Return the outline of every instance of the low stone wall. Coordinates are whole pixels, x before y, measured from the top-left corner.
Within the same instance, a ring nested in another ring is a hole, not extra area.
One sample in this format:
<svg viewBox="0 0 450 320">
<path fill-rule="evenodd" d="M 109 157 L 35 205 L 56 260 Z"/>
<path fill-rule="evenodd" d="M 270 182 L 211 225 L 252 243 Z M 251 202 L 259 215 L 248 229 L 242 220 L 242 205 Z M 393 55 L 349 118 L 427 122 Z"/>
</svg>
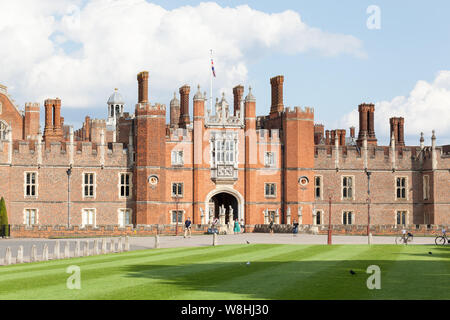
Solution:
<svg viewBox="0 0 450 320">
<path fill-rule="evenodd" d="M 162 235 L 175 235 L 176 231 L 176 225 L 143 225 L 120 227 L 117 225 L 100 225 L 95 227 L 91 226 L 82 227 L 77 225 L 69 227 L 56 225 L 56 226 L 37 225 L 33 226 L 19 225 L 11 225 L 11 238 L 71 238 L 94 237 L 131 236 L 152 236 L 157 234 Z M 435 235 L 440 234 L 444 226 L 447 230 L 450 226 L 432 225 L 407 225 L 405 229 L 417 236 Z M 367 225 L 332 225 L 333 234 L 340 235 L 367 235 Z M 390 225 L 377 225 L 370 228 L 372 235 L 398 235 L 403 228 L 402 226 Z M 327 234 L 328 230 L 328 225 L 299 225 L 299 233 L 314 234 Z M 266 223 L 257 225 L 245 225 L 245 233 L 259 232 L 257 233 L 269 233 L 269 227 Z M 274 224 L 274 233 L 292 233 L 293 225 Z M 191 230 L 192 234 L 206 234 L 210 225 L 203 225 L 193 224 Z M 180 224 L 178 227 L 178 235 L 184 235 L 184 225 Z"/>
<path fill-rule="evenodd" d="M 137 225 L 134 229 L 133 225 L 128 225 L 124 227 L 120 227 L 117 225 L 107 225 L 89 226 L 83 227 L 76 225 L 70 227 L 58 225 L 53 226 L 41 225 L 28 226 L 24 225 L 12 225 L 10 237 L 15 238 L 62 238 L 101 237 L 124 236 L 152 236 L 157 234 L 164 235 L 176 235 L 176 225 Z M 207 233 L 208 225 L 192 225 L 191 232 L 193 234 L 203 234 Z M 178 227 L 178 235 L 184 235 L 184 224 L 180 224 Z"/>
<path fill-rule="evenodd" d="M 401 233 L 403 228 L 406 228 L 406 230 L 416 236 L 434 236 L 440 234 L 443 228 L 448 230 L 450 226 L 434 225 L 408 225 L 404 226 L 390 225 L 375 225 L 370 227 L 370 232 L 374 235 L 397 235 Z M 336 235 L 367 235 L 367 225 L 332 225 L 332 233 Z M 299 225 L 299 233 L 316 234 L 328 234 L 328 225 Z M 278 225 L 274 224 L 274 233 L 292 233 L 293 229 L 293 225 Z M 255 225 L 252 232 L 258 232 L 269 233 L 269 227 L 266 223 L 265 225 Z"/>
</svg>

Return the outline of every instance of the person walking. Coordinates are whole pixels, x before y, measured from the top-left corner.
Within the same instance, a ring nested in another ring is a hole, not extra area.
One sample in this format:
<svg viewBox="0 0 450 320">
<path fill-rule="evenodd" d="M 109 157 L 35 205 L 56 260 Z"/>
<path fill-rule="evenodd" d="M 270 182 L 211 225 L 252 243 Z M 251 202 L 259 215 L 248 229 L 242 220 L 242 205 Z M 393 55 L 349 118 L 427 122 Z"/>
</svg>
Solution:
<svg viewBox="0 0 450 320">
<path fill-rule="evenodd" d="M 299 224 L 295 219 L 293 222 L 293 235 L 296 236 L 298 232 L 298 228 Z"/>
<path fill-rule="evenodd" d="M 241 231 L 239 223 L 237 219 L 236 219 L 234 223 L 234 230 L 233 230 L 235 234 L 240 233 Z"/>
<path fill-rule="evenodd" d="M 273 231 L 274 225 L 273 220 L 272 218 L 269 224 L 269 231 L 271 235 L 273 235 Z"/>
<path fill-rule="evenodd" d="M 240 220 L 241 229 L 241 233 L 244 233 L 245 228 L 245 224 L 243 219 Z"/>
<path fill-rule="evenodd" d="M 185 228 L 184 237 L 185 239 L 188 234 L 189 234 L 189 239 L 191 236 L 191 225 L 192 223 L 189 216 L 185 222 Z"/>
</svg>

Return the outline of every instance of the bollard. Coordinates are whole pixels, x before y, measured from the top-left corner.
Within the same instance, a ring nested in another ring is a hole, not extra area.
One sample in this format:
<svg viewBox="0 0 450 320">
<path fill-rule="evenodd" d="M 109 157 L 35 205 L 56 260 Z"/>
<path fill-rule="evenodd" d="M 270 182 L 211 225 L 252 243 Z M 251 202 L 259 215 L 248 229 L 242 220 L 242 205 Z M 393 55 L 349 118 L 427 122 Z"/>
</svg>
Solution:
<svg viewBox="0 0 450 320">
<path fill-rule="evenodd" d="M 160 235 L 155 235 L 155 239 L 154 248 L 157 249 L 160 247 L 159 236 Z"/>
<path fill-rule="evenodd" d="M 70 258 L 70 244 L 69 242 L 65 242 L 64 245 L 64 259 Z"/>
<path fill-rule="evenodd" d="M 101 244 L 101 254 L 105 254 L 107 251 L 106 243 L 106 239 L 104 238 L 103 237 Z"/>
<path fill-rule="evenodd" d="M 19 246 L 17 254 L 16 263 L 23 263 L 23 246 L 21 246 L 23 245 Z"/>
<path fill-rule="evenodd" d="M 60 243 L 58 239 L 55 244 L 54 249 L 53 259 L 60 259 Z"/>
<path fill-rule="evenodd" d="M 80 241 L 76 241 L 75 249 L 74 253 L 74 257 L 80 257 Z"/>
<path fill-rule="evenodd" d="M 10 265 L 11 263 L 11 251 L 10 247 L 7 247 L 6 249 L 4 263 L 6 265 Z"/>
<path fill-rule="evenodd" d="M 93 255 L 97 255 L 99 254 L 98 241 L 96 238 L 94 241 Z"/>
<path fill-rule="evenodd" d="M 31 249 L 30 258 L 30 262 L 35 262 L 37 261 L 36 252 L 36 246 L 34 245 L 32 245 Z"/>
<path fill-rule="evenodd" d="M 213 233 L 213 246 L 216 246 L 217 244 L 217 233 Z"/>
<path fill-rule="evenodd" d="M 368 243 L 370 246 L 373 242 L 372 233 L 369 233 L 368 239 Z"/>
<path fill-rule="evenodd" d="M 83 256 L 89 256 L 89 243 L 88 241 L 84 241 L 84 249 Z"/>
<path fill-rule="evenodd" d="M 126 236 L 125 239 L 125 247 L 124 251 L 128 251 L 130 250 L 129 237 L 130 236 Z"/>
<path fill-rule="evenodd" d="M 118 240 L 118 251 L 120 254 L 123 250 L 123 248 L 122 237 L 119 237 Z"/>
<path fill-rule="evenodd" d="M 49 259 L 49 254 L 48 245 L 46 244 L 44 244 L 42 256 L 42 260 L 44 261 L 48 261 Z"/>
</svg>

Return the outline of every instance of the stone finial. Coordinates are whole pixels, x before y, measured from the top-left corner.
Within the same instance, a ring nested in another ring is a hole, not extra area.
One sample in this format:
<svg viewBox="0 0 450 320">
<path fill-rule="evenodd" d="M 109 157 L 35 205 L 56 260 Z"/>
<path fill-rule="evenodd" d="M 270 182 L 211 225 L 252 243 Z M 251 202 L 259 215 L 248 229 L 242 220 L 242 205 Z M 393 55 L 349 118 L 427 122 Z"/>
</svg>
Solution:
<svg viewBox="0 0 450 320">
<path fill-rule="evenodd" d="M 175 90 L 174 95 L 173 99 L 170 101 L 170 105 L 171 107 L 174 106 L 180 106 L 180 101 L 178 100 L 176 91 Z"/>
<path fill-rule="evenodd" d="M 420 136 L 420 142 L 424 142 L 424 134 L 422 131 L 420 134 L 421 138 Z"/>
<path fill-rule="evenodd" d="M 432 131 L 432 139 L 436 139 L 435 132 L 434 128 Z"/>
<path fill-rule="evenodd" d="M 253 87 L 249 86 L 249 91 L 245 99 L 245 101 L 249 101 L 254 102 L 256 100 L 252 93 L 252 88 Z"/>
<path fill-rule="evenodd" d="M 198 85 L 197 88 L 198 89 L 195 95 L 194 96 L 194 100 L 201 100 L 205 98 L 203 97 L 200 89 L 200 85 Z"/>
</svg>

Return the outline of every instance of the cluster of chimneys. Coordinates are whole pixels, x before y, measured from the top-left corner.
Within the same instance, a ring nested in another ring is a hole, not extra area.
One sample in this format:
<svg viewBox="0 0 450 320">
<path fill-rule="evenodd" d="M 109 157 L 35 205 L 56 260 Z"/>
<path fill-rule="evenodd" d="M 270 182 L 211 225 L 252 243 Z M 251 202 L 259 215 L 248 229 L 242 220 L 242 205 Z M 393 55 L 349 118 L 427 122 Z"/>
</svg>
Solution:
<svg viewBox="0 0 450 320">
<path fill-rule="evenodd" d="M 44 139 L 46 142 L 57 141 L 61 141 L 63 137 L 63 132 L 62 128 L 63 128 L 64 119 L 61 115 L 61 100 L 58 98 L 54 99 L 49 99 L 45 100 L 44 104 L 45 108 L 45 118 Z"/>
<path fill-rule="evenodd" d="M 170 126 L 184 128 L 190 124 L 189 111 L 189 100 L 190 88 L 187 84 L 179 88 L 180 100 L 177 99 L 175 91 L 174 96 L 170 103 Z M 270 113 L 274 113 L 283 112 L 284 108 L 283 99 L 283 90 L 284 76 L 280 75 L 270 79 L 272 100 Z M 148 103 L 148 81 L 149 75 L 148 71 L 142 71 L 137 75 L 138 87 L 138 103 Z M 233 88 L 234 104 L 234 116 L 240 109 L 240 103 L 243 98 L 244 88 L 242 85 L 238 85 Z"/>
</svg>

